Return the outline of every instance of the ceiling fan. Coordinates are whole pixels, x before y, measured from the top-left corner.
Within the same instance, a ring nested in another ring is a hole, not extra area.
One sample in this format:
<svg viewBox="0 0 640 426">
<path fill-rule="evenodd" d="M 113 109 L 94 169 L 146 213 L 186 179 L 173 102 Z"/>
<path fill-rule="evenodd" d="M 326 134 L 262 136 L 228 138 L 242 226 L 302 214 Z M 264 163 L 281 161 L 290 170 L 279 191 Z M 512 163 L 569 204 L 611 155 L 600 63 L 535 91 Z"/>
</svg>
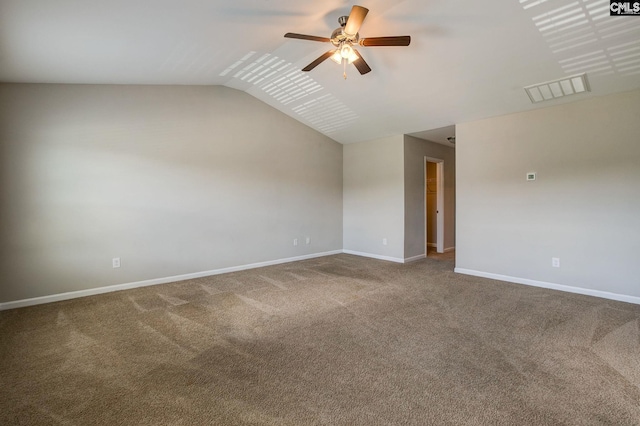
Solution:
<svg viewBox="0 0 640 426">
<path fill-rule="evenodd" d="M 369 10 L 363 6 L 354 5 L 351 10 L 349 16 L 341 16 L 338 20 L 340 27 L 333 31 L 330 38 L 293 33 L 286 33 L 283 37 L 322 42 L 330 42 L 336 47 L 322 55 L 301 70 L 304 71 L 310 71 L 327 59 L 330 58 L 338 64 L 344 64 L 344 77 L 346 80 L 346 64 L 353 64 L 362 75 L 371 71 L 371 69 L 360 54 L 353 46 L 358 45 L 367 47 L 378 46 L 408 46 L 411 40 L 411 36 L 398 36 L 363 38 L 360 37 L 358 32 Z"/>
</svg>

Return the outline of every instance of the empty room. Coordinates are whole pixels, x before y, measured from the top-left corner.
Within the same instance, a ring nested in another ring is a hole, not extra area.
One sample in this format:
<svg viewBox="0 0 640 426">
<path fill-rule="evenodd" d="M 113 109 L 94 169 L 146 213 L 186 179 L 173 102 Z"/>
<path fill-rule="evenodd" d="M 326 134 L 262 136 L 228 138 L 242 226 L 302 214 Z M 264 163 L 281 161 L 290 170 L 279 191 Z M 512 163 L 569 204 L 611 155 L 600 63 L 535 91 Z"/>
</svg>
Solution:
<svg viewBox="0 0 640 426">
<path fill-rule="evenodd" d="M 415 1 L 165 0 L 0 0 L 0 425 L 639 425 L 640 419 L 640 33 L 638 2 L 591 0 L 490 0 L 482 2 Z"/>
</svg>

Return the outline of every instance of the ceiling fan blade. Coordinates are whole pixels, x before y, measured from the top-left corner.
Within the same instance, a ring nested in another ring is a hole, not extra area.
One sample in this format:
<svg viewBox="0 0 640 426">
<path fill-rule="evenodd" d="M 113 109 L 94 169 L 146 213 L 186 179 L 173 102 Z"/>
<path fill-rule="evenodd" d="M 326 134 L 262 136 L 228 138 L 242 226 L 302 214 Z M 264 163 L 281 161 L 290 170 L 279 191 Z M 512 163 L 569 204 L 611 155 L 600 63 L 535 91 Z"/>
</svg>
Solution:
<svg viewBox="0 0 640 426">
<path fill-rule="evenodd" d="M 363 38 L 358 41 L 360 45 L 369 47 L 374 46 L 408 46 L 411 41 L 411 36 L 390 36 L 388 37 L 379 37 Z"/>
<path fill-rule="evenodd" d="M 316 67 L 318 65 L 327 59 L 335 53 L 335 50 L 330 50 L 319 57 L 304 68 L 303 67 L 302 71 L 310 71 Z"/>
<path fill-rule="evenodd" d="M 354 5 L 347 20 L 347 22 L 344 28 L 344 33 L 351 36 L 355 36 L 358 32 L 369 10 L 361 6 Z"/>
<path fill-rule="evenodd" d="M 306 40 L 322 42 L 329 42 L 330 40 L 329 38 L 316 36 L 308 35 L 293 33 L 287 33 L 283 36 L 286 38 L 289 38 Z"/>
<path fill-rule="evenodd" d="M 359 57 L 354 62 L 353 60 L 353 64 L 357 69 L 361 75 L 363 75 L 371 71 L 371 69 L 360 54 L 356 49 L 353 49 L 354 53 Z"/>
</svg>

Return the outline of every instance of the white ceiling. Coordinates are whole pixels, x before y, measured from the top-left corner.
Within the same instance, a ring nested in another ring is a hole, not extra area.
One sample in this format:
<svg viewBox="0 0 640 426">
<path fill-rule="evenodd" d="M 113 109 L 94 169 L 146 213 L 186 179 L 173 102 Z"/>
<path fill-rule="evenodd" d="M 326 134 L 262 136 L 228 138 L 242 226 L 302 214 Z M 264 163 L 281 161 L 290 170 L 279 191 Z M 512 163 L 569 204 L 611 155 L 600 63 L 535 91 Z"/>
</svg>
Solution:
<svg viewBox="0 0 640 426">
<path fill-rule="evenodd" d="M 476 1 L 424 0 L 385 1 L 375 0 L 306 2 L 287 0 L 0 0 L 0 81 L 58 83 L 222 85 L 242 90 L 344 144 L 401 134 L 429 137 L 429 130 L 446 128 L 453 132 L 456 123 L 578 100 L 589 97 L 640 88 L 640 17 L 609 17 L 608 0 L 491 0 Z M 352 65 L 347 69 L 348 80 L 342 78 L 342 67 L 328 60 L 309 73 L 298 71 L 330 48 L 330 44 L 283 38 L 287 31 L 327 37 L 338 26 L 337 17 L 348 14 L 354 3 L 371 9 L 360 31 L 361 36 L 412 35 L 410 47 L 360 47 L 360 52 L 374 71 L 361 77 Z M 587 71 L 592 92 L 532 105 L 522 87 Z M 440 129 L 432 135 L 446 139 L 445 135 Z"/>
</svg>

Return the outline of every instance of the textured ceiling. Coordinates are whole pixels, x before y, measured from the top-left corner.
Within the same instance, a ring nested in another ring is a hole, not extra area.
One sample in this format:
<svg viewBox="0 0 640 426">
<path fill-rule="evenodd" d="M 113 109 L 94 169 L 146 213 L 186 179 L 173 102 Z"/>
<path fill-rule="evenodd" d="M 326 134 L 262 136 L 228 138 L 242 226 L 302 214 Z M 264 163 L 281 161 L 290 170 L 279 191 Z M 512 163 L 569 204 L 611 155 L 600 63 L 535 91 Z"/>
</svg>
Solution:
<svg viewBox="0 0 640 426">
<path fill-rule="evenodd" d="M 328 37 L 338 25 L 338 16 L 347 15 L 354 1 L 303 2 L 288 0 L 76 0 L 0 0 L 0 81 L 61 83 L 223 85 L 242 90 L 344 144 L 400 134 L 430 135 L 446 144 L 445 135 L 457 123 L 562 103 L 600 95 L 640 88 L 640 16 L 609 17 L 609 0 L 486 0 L 481 2 L 360 0 L 356 3 L 371 9 L 360 31 L 361 36 L 412 35 L 410 47 L 363 47 L 359 50 L 374 71 L 361 77 L 352 65 L 344 81 L 341 67 L 328 60 L 308 74 L 299 70 L 332 46 L 323 43 L 283 38 L 286 31 Z M 586 71 L 592 92 L 532 105 L 522 87 Z"/>
</svg>

